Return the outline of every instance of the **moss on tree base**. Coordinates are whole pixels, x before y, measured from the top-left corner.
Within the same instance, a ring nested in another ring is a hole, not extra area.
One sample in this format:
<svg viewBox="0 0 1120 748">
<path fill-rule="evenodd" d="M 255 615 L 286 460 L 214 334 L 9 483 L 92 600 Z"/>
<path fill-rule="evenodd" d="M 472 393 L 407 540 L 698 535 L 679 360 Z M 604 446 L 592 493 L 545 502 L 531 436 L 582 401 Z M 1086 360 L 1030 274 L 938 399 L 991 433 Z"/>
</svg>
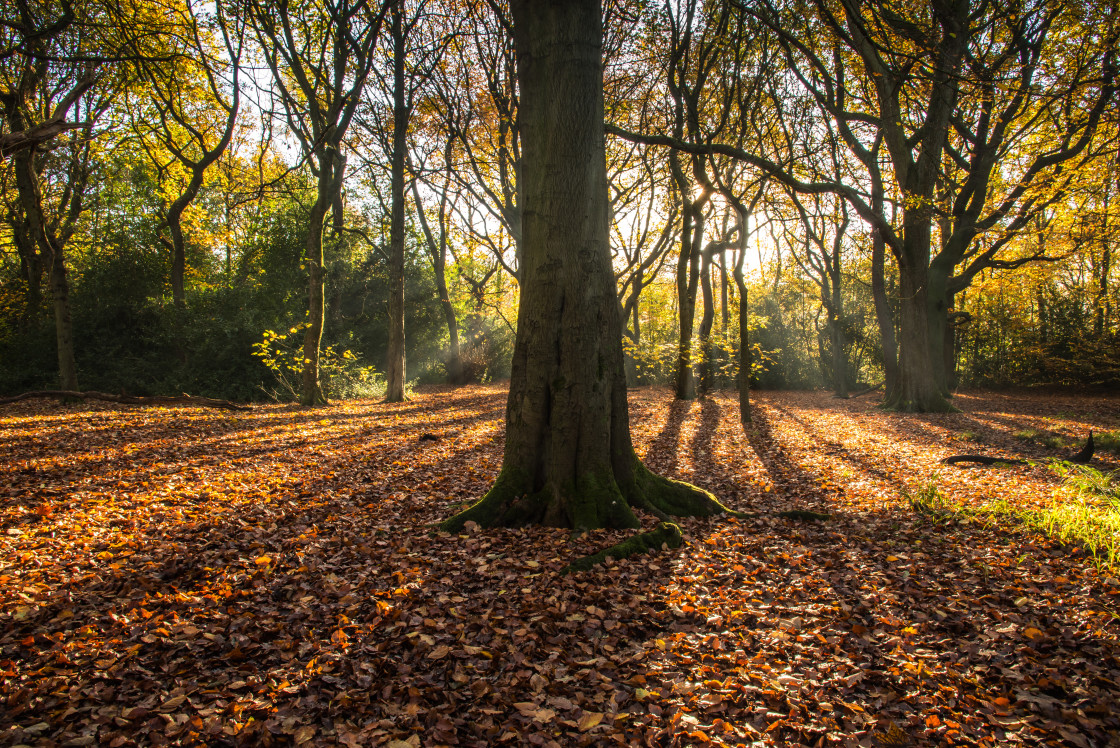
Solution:
<svg viewBox="0 0 1120 748">
<path fill-rule="evenodd" d="M 917 398 L 908 398 L 897 394 L 887 398 L 880 406 L 881 409 L 894 412 L 917 413 L 956 413 L 961 411 L 950 403 L 948 399 L 940 395 Z"/>
<path fill-rule="evenodd" d="M 577 532 L 602 528 L 620 529 L 641 527 L 634 509 L 646 511 L 662 521 L 655 530 L 636 535 L 623 542 L 575 562 L 565 569 L 565 573 L 588 569 L 609 557 L 619 559 L 665 546 L 675 548 L 682 543 L 680 528 L 669 521 L 671 517 L 705 517 L 724 514 L 746 519 L 761 515 L 732 510 L 721 503 L 713 494 L 699 487 L 653 474 L 634 455 L 629 472 L 624 470 L 620 479 L 607 467 L 585 473 L 562 488 L 552 481 L 535 491 L 527 473 L 517 468 L 504 467 L 490 490 L 478 502 L 441 523 L 440 528 L 448 532 L 458 532 L 470 521 L 482 527 L 520 527 L 533 524 L 569 528 Z M 814 521 L 829 519 L 829 515 L 803 510 L 776 512 L 781 518 Z"/>
<path fill-rule="evenodd" d="M 631 506 L 649 511 L 663 521 L 667 521 L 671 517 L 701 517 L 722 514 L 738 514 L 724 505 L 711 493 L 694 485 L 659 476 L 651 472 L 635 457 L 631 474 L 632 480 L 621 488 Z"/>
<path fill-rule="evenodd" d="M 476 504 L 442 522 L 440 528 L 451 533 L 460 530 L 467 521 L 473 521 L 484 527 L 519 527 L 536 524 L 557 527 L 566 527 L 578 531 L 603 528 L 619 529 L 640 527 L 640 523 L 610 473 L 606 471 L 583 474 L 571 485 L 562 488 L 551 482 L 533 493 L 527 475 L 518 469 L 506 467 L 502 471 L 491 488 Z"/>
<path fill-rule="evenodd" d="M 586 571 L 610 558 L 618 560 L 642 553 L 655 552 L 664 548 L 677 548 L 682 544 L 683 538 L 680 528 L 674 523 L 662 522 L 652 530 L 638 534 L 594 554 L 581 558 L 564 568 L 561 573 L 566 574 L 576 571 Z"/>
</svg>

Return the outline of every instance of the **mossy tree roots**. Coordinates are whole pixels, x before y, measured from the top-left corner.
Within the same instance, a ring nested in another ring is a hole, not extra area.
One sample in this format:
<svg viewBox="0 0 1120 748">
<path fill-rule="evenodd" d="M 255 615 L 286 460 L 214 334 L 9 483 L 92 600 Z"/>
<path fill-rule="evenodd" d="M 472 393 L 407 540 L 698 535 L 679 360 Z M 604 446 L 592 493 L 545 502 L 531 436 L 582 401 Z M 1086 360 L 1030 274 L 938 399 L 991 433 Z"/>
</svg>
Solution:
<svg viewBox="0 0 1120 748">
<path fill-rule="evenodd" d="M 622 529 L 641 527 L 634 510 L 646 511 L 664 522 L 672 517 L 710 516 L 724 513 L 737 514 L 723 505 L 715 496 L 700 487 L 654 475 L 635 457 L 628 475 L 621 480 L 606 466 L 597 471 L 589 471 L 564 487 L 550 481 L 535 490 L 527 473 L 515 468 L 505 467 L 488 493 L 472 506 L 443 522 L 440 528 L 452 532 L 460 530 L 470 520 L 484 527 L 515 527 L 538 525 L 569 528 L 578 531 L 600 528 Z"/>
<path fill-rule="evenodd" d="M 680 528 L 675 524 L 662 521 L 658 526 L 649 531 L 637 534 L 619 543 L 588 556 L 578 559 L 563 569 L 562 573 L 588 570 L 608 559 L 621 559 L 647 552 L 651 553 L 667 548 L 679 548 L 684 541 Z"/>
</svg>

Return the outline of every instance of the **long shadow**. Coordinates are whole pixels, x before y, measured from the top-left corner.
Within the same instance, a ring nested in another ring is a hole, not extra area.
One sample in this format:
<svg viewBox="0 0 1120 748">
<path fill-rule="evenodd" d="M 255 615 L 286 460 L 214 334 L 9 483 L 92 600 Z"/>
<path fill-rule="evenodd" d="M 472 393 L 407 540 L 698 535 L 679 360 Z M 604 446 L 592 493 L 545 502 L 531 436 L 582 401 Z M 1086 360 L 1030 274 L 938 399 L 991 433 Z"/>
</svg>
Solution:
<svg viewBox="0 0 1120 748">
<path fill-rule="evenodd" d="M 745 493 L 740 478 L 729 471 L 724 460 L 718 459 L 714 449 L 723 416 L 723 410 L 719 402 L 713 398 L 705 398 L 700 401 L 700 420 L 690 446 L 692 462 L 694 468 L 693 483 L 710 491 L 726 504 L 733 505 L 739 503 L 744 499 Z"/>
<path fill-rule="evenodd" d="M 169 429 L 166 421 L 143 426 L 128 422 L 128 412 L 115 409 L 96 421 L 100 426 L 92 429 L 82 422 L 87 414 L 80 411 L 59 425 L 53 437 L 30 437 L 10 445 L 21 458 L 0 468 L 0 481 L 6 474 L 14 484 L 26 482 L 31 475 L 40 487 L 33 495 L 13 494 L 0 498 L 0 507 L 18 504 L 36 507 L 46 498 L 63 498 L 73 490 L 76 470 L 85 476 L 114 470 L 114 481 L 138 482 L 166 475 L 168 465 L 180 465 L 180 470 L 213 465 L 215 451 L 234 451 L 240 459 L 262 458 L 292 451 L 293 445 L 311 450 L 315 444 L 314 434 L 295 439 L 283 431 L 321 422 L 325 413 L 285 408 L 256 413 L 252 418 L 233 417 L 184 421 L 181 429 Z M 501 411 L 500 394 L 485 393 L 432 404 L 416 403 L 402 409 L 406 413 L 454 410 L 457 417 L 440 421 L 441 431 L 456 433 L 458 428 L 497 417 Z M 341 445 L 353 444 L 395 428 L 391 419 L 382 419 L 358 432 L 332 440 Z M 380 412 L 368 414 L 334 414 L 328 420 L 343 424 L 385 414 Z M 201 464 L 182 460 L 185 452 L 207 457 Z M 403 441 L 393 455 L 410 453 L 412 445 Z M 66 460 L 55 465 L 52 458 L 65 453 Z M 120 447 L 134 444 L 125 455 Z M 263 436 L 258 439 L 247 439 L 246 434 Z"/>
<path fill-rule="evenodd" d="M 770 417 L 756 402 L 751 404 L 751 422 L 746 427 L 747 440 L 756 456 L 762 464 L 774 485 L 797 494 L 827 504 L 829 500 L 814 479 L 812 475 L 793 460 L 784 446 L 775 438 Z M 798 509 L 811 507 L 797 506 Z"/>
<path fill-rule="evenodd" d="M 600 668 L 624 694 L 628 675 L 657 678 L 645 660 L 656 648 L 640 646 L 651 629 L 729 636 L 723 650 L 705 649 L 706 668 L 741 647 L 744 633 L 770 638 L 777 627 L 749 598 L 763 590 L 737 587 L 731 563 L 721 571 L 732 594 L 743 590 L 745 617 L 721 631 L 712 623 L 655 610 L 666 573 L 654 560 L 628 564 L 625 573 L 591 572 L 575 594 L 522 564 L 549 531 L 498 531 L 445 539 L 428 531 L 441 506 L 389 495 L 403 487 L 387 475 L 369 492 L 355 491 L 342 454 L 331 458 L 267 505 L 214 503 L 194 524 L 151 525 L 127 542 L 96 532 L 71 564 L 58 563 L 57 584 L 0 608 L 0 691 L 6 695 L 0 734 L 28 743 L 93 739 L 95 743 L 167 742 L 224 746 L 289 742 L 283 721 L 292 716 L 323 731 L 315 739 L 333 743 L 327 729 L 351 718 L 421 734 L 425 743 L 452 743 L 444 719 L 460 719 L 451 730 L 462 744 L 480 744 L 485 735 L 472 727 L 479 708 L 516 715 L 509 695 L 532 692 L 527 673 L 550 674 L 560 647 L 585 648 L 587 660 L 624 661 L 618 670 Z M 769 609 L 789 607 L 788 616 L 808 614 L 783 600 L 796 585 L 819 584 L 810 614 L 820 616 L 817 630 L 865 681 L 855 689 L 838 678 L 820 686 L 820 699 L 883 710 L 905 726 L 915 707 L 911 697 L 874 705 L 863 693 L 938 696 L 937 686 L 960 687 L 983 702 L 1032 687 L 1020 674 L 1041 675 L 1046 659 L 1062 656 L 1072 630 L 1083 658 L 1066 659 L 1045 694 L 1070 709 L 1097 706 L 1090 699 L 1114 695 L 1095 664 L 1115 662 L 1115 643 L 1107 633 L 1089 630 L 1041 592 L 1019 607 L 1025 576 L 1064 567 L 1056 552 L 1029 561 L 1031 574 L 1019 575 L 1013 562 L 1019 550 L 992 542 L 996 529 L 962 525 L 931 554 L 937 565 L 913 559 L 914 575 L 904 575 L 883 560 L 898 549 L 894 536 L 869 532 L 867 515 L 839 513 L 827 524 L 799 526 L 796 542 L 763 524 L 742 528 L 742 548 L 766 565 L 759 577 Z M 974 685 L 906 679 L 893 652 L 902 636 L 886 617 L 918 625 L 914 643 L 946 657 L 946 668 L 970 651 L 986 659 Z M 812 479 L 774 440 L 772 418 L 756 407 L 752 446 L 781 485 Z M 486 479 L 467 473 L 480 455 L 500 453 L 490 445 L 449 453 L 440 469 L 467 491 L 482 491 Z M 700 428 L 689 447 L 699 467 L 718 441 L 719 403 L 700 404 Z M 642 601 L 616 608 L 618 639 L 568 613 L 640 595 Z M 896 507 L 879 513 L 899 522 L 898 538 L 929 541 L 945 531 Z M 681 404 L 654 441 L 676 455 L 689 405 Z M 796 579 L 773 551 L 796 544 L 814 551 Z M 574 700 L 603 696 L 599 679 L 567 677 Z M 1114 610 L 1116 601 L 1101 587 L 1079 593 L 1094 610 Z M 1011 623 L 1043 629 L 1043 641 L 990 633 Z M 759 652 L 787 662 L 794 673 L 833 656 L 792 660 L 780 646 Z M 369 455 L 362 470 L 390 473 L 388 450 Z M 1016 702 L 1014 712 L 1063 721 L 1028 702 Z M 7 729 L 46 721 L 49 728 L 18 736 Z M 419 453 L 416 464 L 427 467 L 443 460 Z M 459 648 L 468 643 L 487 654 L 467 657 Z M 425 625 L 428 616 L 449 624 L 447 631 Z M 484 690 L 499 683 L 522 688 L 496 693 Z M 776 727 L 773 739 L 802 742 Z M 729 475 L 712 455 L 713 475 Z M 738 654 L 728 663 L 730 678 L 741 663 Z M 466 600 L 485 599 L 482 608 L 466 608 Z M 388 738 L 369 734 L 368 745 Z"/>
<path fill-rule="evenodd" d="M 676 472 L 679 468 L 679 458 L 678 453 L 683 423 L 694 402 L 674 399 L 670 404 L 668 417 L 660 432 L 650 443 L 646 453 L 646 460 L 656 459 L 658 469 L 667 472 Z"/>
</svg>

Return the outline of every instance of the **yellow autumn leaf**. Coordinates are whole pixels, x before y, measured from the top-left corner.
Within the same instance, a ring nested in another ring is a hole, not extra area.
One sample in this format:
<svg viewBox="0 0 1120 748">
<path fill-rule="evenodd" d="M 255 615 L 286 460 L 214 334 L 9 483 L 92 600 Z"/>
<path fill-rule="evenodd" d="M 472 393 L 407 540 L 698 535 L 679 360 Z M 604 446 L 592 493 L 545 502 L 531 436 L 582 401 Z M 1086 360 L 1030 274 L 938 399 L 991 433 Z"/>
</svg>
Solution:
<svg viewBox="0 0 1120 748">
<path fill-rule="evenodd" d="M 580 730 L 585 732 L 598 725 L 602 722 L 604 715 L 603 713 L 592 712 L 590 713 L 584 713 L 578 722 L 578 727 Z"/>
</svg>

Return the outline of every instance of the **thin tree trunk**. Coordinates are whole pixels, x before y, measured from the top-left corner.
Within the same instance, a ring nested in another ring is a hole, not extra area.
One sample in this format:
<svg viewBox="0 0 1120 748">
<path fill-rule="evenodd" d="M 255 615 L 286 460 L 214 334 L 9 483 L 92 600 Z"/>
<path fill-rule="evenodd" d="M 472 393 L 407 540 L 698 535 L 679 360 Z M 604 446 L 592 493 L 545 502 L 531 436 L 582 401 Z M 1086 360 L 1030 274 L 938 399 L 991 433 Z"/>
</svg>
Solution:
<svg viewBox="0 0 1120 748">
<path fill-rule="evenodd" d="M 404 76 L 405 51 L 402 24 L 402 10 L 398 4 L 391 11 L 394 48 L 394 93 L 393 142 L 390 182 L 391 205 L 390 228 L 389 296 L 388 305 L 389 325 L 388 358 L 386 370 L 386 402 L 400 402 L 405 400 L 405 379 L 406 375 L 404 305 L 405 204 L 405 163 L 409 114 L 405 103 Z"/>
<path fill-rule="evenodd" d="M 878 231 L 872 231 L 872 256 L 871 283 L 875 312 L 880 334 L 882 353 L 882 364 L 884 372 L 884 387 L 885 401 L 892 401 L 898 389 L 899 378 L 898 363 L 898 350 L 893 317 L 886 289 L 885 266 L 885 244 Z"/>
<path fill-rule="evenodd" d="M 304 333 L 300 401 L 303 406 L 311 406 L 328 404 L 319 380 L 319 361 L 325 314 L 325 292 L 323 232 L 326 211 L 332 200 L 336 152 L 326 147 L 319 157 L 319 169 L 316 200 L 310 209 L 308 231 L 305 246 L 305 261 L 308 272 L 308 323 Z"/>
<path fill-rule="evenodd" d="M 53 241 L 50 280 L 54 312 L 60 385 L 63 390 L 78 390 L 77 369 L 75 359 L 68 281 L 63 242 Z"/>
<path fill-rule="evenodd" d="M 711 389 L 712 351 L 711 331 L 714 324 L 714 297 L 711 279 L 712 265 L 711 261 L 712 253 L 711 248 L 706 248 L 702 255 L 702 263 L 700 273 L 702 296 L 703 310 L 698 332 L 700 347 L 700 357 L 698 394 L 704 397 Z"/>
<path fill-rule="evenodd" d="M 748 214 L 744 208 L 736 208 L 739 224 L 739 249 L 733 272 L 735 284 L 739 294 L 738 322 L 740 339 L 737 383 L 739 399 L 740 422 L 744 425 L 751 422 L 749 388 L 752 363 L 749 338 L 749 319 L 748 292 L 744 272 L 745 259 L 748 243 Z"/>
<path fill-rule="evenodd" d="M 830 342 L 832 349 L 832 364 L 836 396 L 844 398 L 848 396 L 849 391 L 847 358 L 845 354 L 846 338 L 844 333 L 842 320 L 843 302 L 842 293 L 839 283 L 839 268 L 830 281 L 830 289 L 831 297 L 828 311 L 830 331 Z M 838 266 L 838 256 L 836 262 Z"/>
<path fill-rule="evenodd" d="M 679 316 L 678 347 L 676 370 L 675 397 L 680 400 L 690 400 L 696 397 L 695 380 L 692 363 L 692 343 L 696 301 L 696 293 L 699 280 L 700 248 L 704 233 L 703 201 L 690 202 L 686 197 L 682 217 L 681 246 L 676 275 Z"/>
<path fill-rule="evenodd" d="M 443 312 L 449 335 L 449 347 L 446 365 L 449 382 L 453 384 L 463 384 L 460 344 L 456 314 L 454 307 L 450 300 L 445 271 L 445 257 L 441 255 L 435 265 L 435 280 L 441 308 Z"/>
</svg>

